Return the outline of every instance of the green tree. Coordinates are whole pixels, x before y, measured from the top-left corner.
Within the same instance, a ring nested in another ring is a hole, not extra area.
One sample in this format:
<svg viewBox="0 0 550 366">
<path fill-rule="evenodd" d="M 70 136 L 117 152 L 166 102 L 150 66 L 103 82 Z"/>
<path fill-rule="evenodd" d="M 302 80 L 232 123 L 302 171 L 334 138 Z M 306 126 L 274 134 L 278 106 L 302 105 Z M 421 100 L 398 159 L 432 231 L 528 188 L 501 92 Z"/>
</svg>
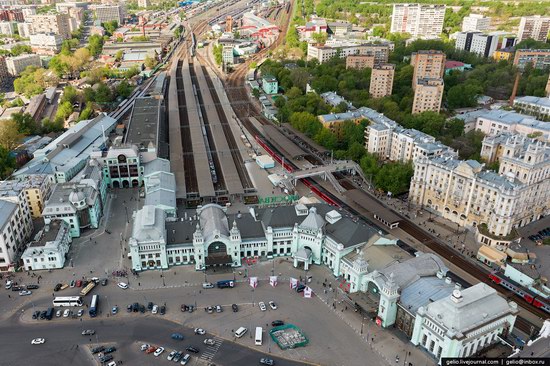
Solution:
<svg viewBox="0 0 550 366">
<path fill-rule="evenodd" d="M 213 52 L 216 64 L 219 65 L 221 65 L 223 60 L 222 52 L 223 48 L 224 47 L 220 44 L 218 45 L 214 45 L 213 48 Z"/>
<path fill-rule="evenodd" d="M 314 140 L 320 145 L 330 150 L 332 150 L 336 148 L 337 144 L 337 138 L 330 130 L 326 128 L 322 128 L 315 136 Z"/>
<path fill-rule="evenodd" d="M 42 123 L 42 127 L 43 133 L 60 132 L 64 130 L 64 120 L 60 118 L 59 119 L 57 118 L 53 121 L 48 118 L 44 118 L 41 123 Z"/>
<path fill-rule="evenodd" d="M 0 145 L 0 179 L 7 179 L 16 168 L 16 161 L 14 157 L 10 154 L 8 149 Z"/>
<path fill-rule="evenodd" d="M 403 193 L 408 191 L 410 186 L 410 182 L 414 173 L 414 169 L 411 163 L 391 162 L 393 163 L 384 164 L 376 174 L 374 182 L 377 187 L 387 192 L 390 192 L 395 195 Z"/>
<path fill-rule="evenodd" d="M 98 83 L 96 88 L 95 91 L 95 102 L 99 103 L 100 104 L 106 104 L 112 102 L 114 98 L 111 89 L 106 84 L 102 83 Z"/>
<path fill-rule="evenodd" d="M 92 56 L 96 57 L 100 54 L 101 54 L 104 42 L 103 37 L 95 34 L 89 37 L 88 42 L 88 46 L 87 46 Z"/>
<path fill-rule="evenodd" d="M 118 61 L 122 60 L 124 53 L 124 51 L 123 50 L 119 50 L 119 52 L 118 50 L 115 56 L 115 60 Z"/>
<path fill-rule="evenodd" d="M 8 120 L 0 124 L 0 146 L 10 151 L 17 147 L 20 143 L 24 135 L 20 132 L 19 127 L 16 121 L 12 120 Z"/>
<path fill-rule="evenodd" d="M 477 105 L 477 99 L 479 95 L 483 92 L 483 88 L 479 85 L 471 83 L 461 83 L 463 84 L 456 85 L 450 88 L 447 93 L 447 101 L 448 107 L 452 109 L 468 107 L 473 107 Z"/>
<path fill-rule="evenodd" d="M 145 58 L 144 62 L 145 66 L 150 69 L 153 69 L 158 64 L 158 60 L 155 58 L 149 56 L 149 55 Z"/>
<path fill-rule="evenodd" d="M 69 102 L 71 105 L 78 101 L 79 94 L 76 88 L 71 85 L 67 85 L 63 90 L 63 94 L 60 100 L 60 103 Z"/>
<path fill-rule="evenodd" d="M 19 132 L 25 135 L 36 134 L 38 131 L 38 127 L 35 121 L 29 113 L 14 113 L 12 116 L 13 121 L 15 122 L 18 127 Z"/>
<path fill-rule="evenodd" d="M 259 98 L 260 96 L 260 92 L 258 88 L 254 88 L 252 91 L 252 95 L 256 98 Z M 281 99 L 285 100 L 282 98 L 278 98 L 276 102 L 280 99 Z"/>
<path fill-rule="evenodd" d="M 125 80 L 123 80 L 117 85 L 115 89 L 116 95 L 125 98 L 129 97 L 133 90 L 133 87 Z"/>
<path fill-rule="evenodd" d="M 109 36 L 112 36 L 115 31 L 118 27 L 118 23 L 116 20 L 112 20 L 114 21 L 105 22 L 101 24 L 102 26 L 105 30 L 105 34 Z"/>
<path fill-rule="evenodd" d="M 10 49 L 9 53 L 13 56 L 18 56 L 22 54 L 28 53 L 32 53 L 32 48 L 28 45 L 16 44 L 18 45 L 16 45 Z"/>
<path fill-rule="evenodd" d="M 325 44 L 326 40 L 327 42 L 328 34 L 325 32 L 317 32 L 319 33 L 314 33 L 313 32 L 312 37 L 315 43 L 320 44 Z"/>
<path fill-rule="evenodd" d="M 87 105 L 81 112 L 78 118 L 78 121 L 86 120 L 90 119 L 93 113 L 93 110 L 91 106 Z"/>
</svg>

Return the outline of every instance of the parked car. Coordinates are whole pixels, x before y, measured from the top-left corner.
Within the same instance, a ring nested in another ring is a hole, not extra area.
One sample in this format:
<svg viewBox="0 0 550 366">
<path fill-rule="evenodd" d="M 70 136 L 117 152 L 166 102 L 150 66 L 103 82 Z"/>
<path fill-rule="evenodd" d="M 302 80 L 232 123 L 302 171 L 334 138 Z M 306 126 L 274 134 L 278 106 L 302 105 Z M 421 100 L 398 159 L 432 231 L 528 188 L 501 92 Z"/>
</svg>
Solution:
<svg viewBox="0 0 550 366">
<path fill-rule="evenodd" d="M 60 290 L 62 286 L 63 285 L 59 283 L 55 285 L 54 290 L 56 292 Z"/>
<path fill-rule="evenodd" d="M 174 357 L 173 361 L 176 363 L 180 361 L 180 360 L 183 355 L 184 354 L 180 351 L 178 351 Z"/>
<path fill-rule="evenodd" d="M 119 288 L 124 289 L 128 289 L 128 287 L 129 287 L 127 283 L 121 282 L 120 281 L 117 285 Z"/>
<path fill-rule="evenodd" d="M 259 302 L 259 307 L 261 311 L 266 311 L 267 309 L 267 308 L 264 302 Z"/>
<path fill-rule="evenodd" d="M 61 317 L 62 315 L 62 311 L 61 310 L 57 310 L 56 313 L 56 317 Z"/>
<path fill-rule="evenodd" d="M 82 331 L 82 333 L 81 334 L 86 336 L 93 335 L 95 334 L 95 330 L 91 330 L 90 329 Z"/>
<path fill-rule="evenodd" d="M 130 304 L 128 305 L 127 306 L 127 312 L 132 312 L 133 308 L 133 306 L 134 305 Z"/>
<path fill-rule="evenodd" d="M 189 307 L 187 305 L 183 304 L 181 306 L 181 311 L 184 312 L 188 311 Z"/>
<path fill-rule="evenodd" d="M 260 364 L 271 366 L 273 366 L 275 363 L 273 359 L 265 358 L 261 358 L 260 360 Z"/>
<path fill-rule="evenodd" d="M 113 360 L 113 356 L 109 354 L 105 355 L 104 355 L 100 357 L 99 358 L 100 362 L 105 363 L 109 361 Z"/>
<path fill-rule="evenodd" d="M 116 362 L 114 361 L 112 361 L 108 363 L 107 366 L 117 366 Z"/>
<path fill-rule="evenodd" d="M 91 350 L 92 353 L 95 354 L 103 351 L 106 348 L 103 346 L 99 346 L 97 347 L 96 347 L 92 349 Z"/>
<path fill-rule="evenodd" d="M 108 279 L 105 278 L 101 280 L 101 284 L 102 286 L 106 286 L 108 282 Z"/>
<path fill-rule="evenodd" d="M 203 289 L 211 289 L 215 287 L 214 284 L 210 283 L 211 282 L 207 282 L 202 284 Z"/>
<path fill-rule="evenodd" d="M 82 281 L 81 280 L 77 280 L 76 283 L 76 287 L 81 287 L 82 285 Z"/>
<path fill-rule="evenodd" d="M 272 321 L 272 323 L 271 323 L 273 327 L 280 326 L 284 325 L 285 324 L 284 321 L 280 320 L 274 320 L 276 321 Z"/>
<path fill-rule="evenodd" d="M 151 346 L 145 351 L 147 355 L 148 354 L 155 352 L 157 349 L 158 348 L 154 346 Z"/>
<path fill-rule="evenodd" d="M 208 306 L 206 309 L 207 313 L 211 314 L 215 311 L 214 310 L 212 306 Z"/>
<path fill-rule="evenodd" d="M 192 346 L 189 346 L 185 349 L 188 351 L 194 353 L 198 353 L 201 351 L 197 348 Z"/>
<path fill-rule="evenodd" d="M 19 292 L 19 296 L 27 296 L 32 294 L 32 291 L 27 290 L 23 290 Z"/>
<path fill-rule="evenodd" d="M 165 315 L 166 311 L 166 307 L 164 305 L 160 307 L 160 315 Z"/>
<path fill-rule="evenodd" d="M 12 285 L 13 287 L 13 282 L 11 280 L 7 280 L 5 285 L 5 289 L 7 290 L 11 289 Z"/>
<path fill-rule="evenodd" d="M 67 309 L 63 312 L 63 317 L 67 318 L 68 317 L 71 315 L 71 310 Z"/>
<path fill-rule="evenodd" d="M 154 307 L 154 306 L 153 302 L 148 302 L 147 309 L 150 311 L 152 311 Z"/>
<path fill-rule="evenodd" d="M 216 305 L 216 312 L 219 313 L 223 312 L 223 308 L 219 305 Z"/>
<path fill-rule="evenodd" d="M 158 312 L 158 305 L 154 305 L 151 312 L 153 313 L 151 314 L 157 314 Z"/>
<path fill-rule="evenodd" d="M 190 354 L 185 354 L 181 360 L 181 365 L 186 365 L 189 361 L 191 357 Z"/>
<path fill-rule="evenodd" d="M 118 306 L 113 306 L 111 311 L 113 315 L 117 314 L 118 312 Z"/>
<path fill-rule="evenodd" d="M 269 301 L 268 303 L 271 309 L 273 310 L 277 310 L 278 307 L 274 301 Z"/>
<path fill-rule="evenodd" d="M 210 346 L 213 346 L 215 343 L 214 339 L 208 338 L 206 339 L 205 339 L 203 343 Z"/>
<path fill-rule="evenodd" d="M 29 290 L 38 289 L 39 287 L 39 285 L 35 284 L 30 284 L 26 286 L 27 290 Z"/>
<path fill-rule="evenodd" d="M 31 341 L 32 346 L 33 345 L 37 345 L 46 343 L 44 338 L 36 338 Z"/>
<path fill-rule="evenodd" d="M 232 304 L 232 308 L 233 312 L 238 312 L 239 310 L 238 305 L 236 304 Z"/>
<path fill-rule="evenodd" d="M 207 332 L 204 329 L 200 328 L 195 328 L 194 331 L 195 334 L 198 335 L 203 335 Z"/>
<path fill-rule="evenodd" d="M 116 351 L 116 347 L 112 346 L 112 347 L 107 348 L 102 352 L 105 354 L 111 353 Z"/>
<path fill-rule="evenodd" d="M 76 283 L 75 279 L 74 281 L 73 279 L 70 283 L 70 287 L 73 288 L 75 287 Z"/>
<path fill-rule="evenodd" d="M 83 309 L 79 309 L 77 315 L 78 317 L 82 317 L 84 313 L 84 310 Z"/>
<path fill-rule="evenodd" d="M 164 352 L 164 348 L 163 347 L 159 347 L 154 353 L 154 356 L 157 357 Z"/>
<path fill-rule="evenodd" d="M 167 360 L 172 361 L 174 358 L 177 352 L 178 351 L 173 350 L 175 351 L 169 352 L 171 353 L 167 356 Z"/>
<path fill-rule="evenodd" d="M 140 348 L 141 351 L 145 351 L 151 346 L 148 344 L 142 344 Z"/>
<path fill-rule="evenodd" d="M 140 308 L 139 309 L 141 313 L 145 313 L 146 311 L 146 309 L 144 305 L 140 305 Z"/>
<path fill-rule="evenodd" d="M 43 310 L 40 314 L 39 318 L 42 320 L 45 319 L 47 312 L 47 310 Z"/>
<path fill-rule="evenodd" d="M 306 287 L 304 284 L 299 284 L 296 289 L 296 292 L 300 293 L 304 291 Z"/>
<path fill-rule="evenodd" d="M 40 311 L 35 311 L 32 316 L 32 319 L 38 319 L 40 315 Z"/>
<path fill-rule="evenodd" d="M 134 303 L 132 308 L 133 310 L 133 312 L 138 312 L 140 307 L 140 304 L 136 302 L 137 303 Z"/>
<path fill-rule="evenodd" d="M 171 336 L 172 339 L 177 340 L 183 340 L 184 338 L 184 336 L 180 333 L 173 333 Z"/>
</svg>

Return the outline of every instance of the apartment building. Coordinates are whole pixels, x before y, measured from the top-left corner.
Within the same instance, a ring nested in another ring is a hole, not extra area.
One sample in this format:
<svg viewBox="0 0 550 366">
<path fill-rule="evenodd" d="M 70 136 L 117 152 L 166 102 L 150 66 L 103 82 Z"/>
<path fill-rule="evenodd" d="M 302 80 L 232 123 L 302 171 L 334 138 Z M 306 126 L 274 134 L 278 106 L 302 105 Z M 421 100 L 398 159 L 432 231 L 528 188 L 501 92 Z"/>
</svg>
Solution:
<svg viewBox="0 0 550 366">
<path fill-rule="evenodd" d="M 33 231 L 33 223 L 27 199 L 26 199 L 24 190 L 9 186 L 0 192 L 0 271 L 6 271 L 11 268 L 17 266 L 17 257 L 21 254 L 25 247 L 26 243 Z"/>
<path fill-rule="evenodd" d="M 458 33 L 455 46 L 456 49 L 463 50 L 470 52 L 475 53 L 483 57 L 492 57 L 494 53 L 497 49 L 499 40 L 499 36 L 495 34 L 496 35 L 485 34 L 478 32 L 462 32 Z"/>
<path fill-rule="evenodd" d="M 37 34 L 30 35 L 30 43 L 33 53 L 40 55 L 54 56 L 56 54 L 60 52 L 63 41 L 63 37 L 59 35 L 55 34 L 46 34 L 41 33 Z"/>
<path fill-rule="evenodd" d="M 70 23 L 68 14 L 41 14 L 39 15 L 31 15 L 26 18 L 28 22 L 32 23 L 32 34 L 53 34 L 61 36 L 63 39 L 67 39 L 71 38 Z"/>
<path fill-rule="evenodd" d="M 414 38 L 438 38 L 442 32 L 446 6 L 444 5 L 416 4 L 394 4 L 391 23 L 391 33 L 408 33 Z"/>
<path fill-rule="evenodd" d="M 69 227 L 67 223 L 61 220 L 53 220 L 43 228 L 29 245 L 21 257 L 24 264 L 24 268 L 28 271 L 32 271 L 50 269 L 59 269 L 64 267 L 66 257 L 68 253 L 72 239 L 69 233 Z"/>
<path fill-rule="evenodd" d="M 546 97 L 523 96 L 521 97 L 516 97 L 513 102 L 513 107 L 520 112 L 533 116 L 538 119 L 545 121 L 550 121 L 550 98 Z M 547 88 L 550 87 L 550 82 L 547 84 Z"/>
<path fill-rule="evenodd" d="M 536 134 L 540 140 L 546 141 L 550 142 L 550 123 L 537 120 L 530 116 L 511 111 L 495 110 L 490 110 L 478 116 L 475 123 L 475 129 L 480 131 L 487 135 L 494 136 L 506 132 L 515 133 L 526 136 Z"/>
<path fill-rule="evenodd" d="M 14 31 L 14 26 L 12 22 L 6 21 L 1 21 L 0 24 L 0 34 L 5 35 L 9 35 L 9 36 L 13 35 Z"/>
<path fill-rule="evenodd" d="M 8 71 L 6 59 L 4 56 L 0 56 L 0 83 L 4 83 L 5 81 L 10 75 Z"/>
<path fill-rule="evenodd" d="M 374 110 L 364 107 L 359 109 L 363 118 L 367 119 L 370 123 L 365 129 L 365 148 L 369 153 L 377 155 L 382 160 L 398 161 L 402 162 L 415 161 L 419 158 L 437 156 L 444 153 L 452 155 L 456 154 L 452 149 L 435 140 L 434 137 L 414 129 L 405 129 L 396 122 L 381 114 Z"/>
<path fill-rule="evenodd" d="M 422 51 L 415 52 L 411 54 L 411 64 L 414 68 L 413 79 L 413 88 L 417 85 L 417 80 L 426 78 L 433 79 L 438 79 L 443 77 L 445 68 L 446 55 L 442 51 L 434 50 L 420 50 Z"/>
<path fill-rule="evenodd" d="M 346 69 L 358 69 L 373 68 L 375 64 L 375 57 L 371 55 L 351 55 L 346 57 Z"/>
<path fill-rule="evenodd" d="M 0 195 L 4 192 L 22 192 L 24 196 L 32 218 L 37 218 L 41 217 L 45 202 L 49 197 L 51 193 L 53 183 L 53 179 L 51 176 L 44 174 L 37 174 L 25 177 L 20 180 L 12 180 L 0 182 Z"/>
<path fill-rule="evenodd" d="M 442 78 L 435 79 L 425 78 L 423 79 L 418 79 L 416 84 L 412 112 L 414 114 L 421 113 L 425 111 L 432 111 L 439 112 L 440 110 L 442 99 L 444 86 L 444 82 Z"/>
<path fill-rule="evenodd" d="M 392 94 L 393 83 L 395 70 L 395 65 L 391 64 L 383 64 L 372 67 L 372 69 L 369 92 L 372 98 L 381 98 Z"/>
<path fill-rule="evenodd" d="M 327 62 L 329 60 L 334 57 L 344 58 L 359 55 L 374 56 L 374 64 L 387 63 L 389 54 L 392 45 L 389 43 L 376 44 L 372 43 L 359 43 L 343 41 L 332 40 L 326 42 L 325 45 L 308 44 L 307 60 L 317 59 L 321 63 Z"/>
<path fill-rule="evenodd" d="M 21 23 L 17 23 L 17 26 L 18 32 L 20 36 L 25 38 L 29 38 L 31 34 L 34 34 L 34 29 L 33 31 L 32 23 L 28 22 L 23 22 Z"/>
<path fill-rule="evenodd" d="M 547 39 L 550 28 L 550 17 L 543 17 L 539 15 L 533 15 L 535 16 L 521 17 L 518 32 L 518 42 L 528 39 L 533 39 L 538 41 L 545 42 Z"/>
<path fill-rule="evenodd" d="M 515 51 L 513 47 L 507 47 L 509 48 L 497 49 L 493 54 L 493 58 L 498 61 L 502 61 L 503 60 L 507 61 L 513 59 Z"/>
<path fill-rule="evenodd" d="M 8 73 L 13 76 L 17 76 L 29 66 L 34 66 L 41 67 L 41 60 L 39 56 L 34 54 L 24 54 L 19 56 L 6 58 L 6 64 Z"/>
<path fill-rule="evenodd" d="M 480 14 L 471 14 L 468 16 L 464 17 L 462 25 L 462 32 L 477 32 L 475 31 L 484 32 L 490 29 L 491 18 Z"/>
<path fill-rule="evenodd" d="M 103 23 L 113 21 L 117 21 L 120 26 L 124 23 L 125 13 L 125 8 L 121 5 L 98 5 L 95 7 L 95 11 L 96 17 L 98 22 Z"/>
<path fill-rule="evenodd" d="M 550 68 L 550 50 L 546 49 L 534 50 L 536 49 L 521 49 L 516 51 L 513 64 L 517 66 L 518 68 L 523 69 L 529 64 L 536 69 L 545 69 Z"/>
<path fill-rule="evenodd" d="M 550 213 L 550 180 L 547 180 L 549 159 L 548 150 L 538 146 L 533 146 L 524 151 L 514 150 L 506 150 L 504 155 L 509 161 L 502 161 L 499 173 L 483 170 L 483 164 L 473 160 L 463 161 L 444 155 L 431 158 L 421 158 L 415 162 L 415 170 L 409 192 L 411 203 L 427 208 L 431 211 L 459 225 L 477 229 L 477 240 L 490 246 L 505 247 L 519 238 L 515 228 L 524 226 Z M 518 167 L 525 166 L 527 171 L 533 170 L 535 166 L 545 164 L 546 178 L 531 184 L 524 183 L 517 178 L 525 173 Z"/>
<path fill-rule="evenodd" d="M 151 5 L 149 0 L 138 0 L 138 6 L 139 8 L 143 8 L 145 9 L 149 7 Z"/>
<path fill-rule="evenodd" d="M 22 21 L 20 22 L 27 21 L 28 21 L 27 18 L 32 15 L 35 15 L 36 13 L 36 8 L 34 7 L 27 7 L 23 9 L 22 10 L 23 19 L 19 21 Z"/>
<path fill-rule="evenodd" d="M 22 10 L 18 9 L 4 9 L 0 10 L 0 19 L 1 21 L 12 22 L 23 22 L 24 20 L 24 15 Z"/>
</svg>

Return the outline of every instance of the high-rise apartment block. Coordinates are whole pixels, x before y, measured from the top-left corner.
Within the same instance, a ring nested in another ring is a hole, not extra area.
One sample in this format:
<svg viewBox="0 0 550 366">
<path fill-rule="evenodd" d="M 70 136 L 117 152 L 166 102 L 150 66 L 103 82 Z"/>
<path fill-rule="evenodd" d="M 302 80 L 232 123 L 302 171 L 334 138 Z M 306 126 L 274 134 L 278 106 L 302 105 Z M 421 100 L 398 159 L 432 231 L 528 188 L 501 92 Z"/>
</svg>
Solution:
<svg viewBox="0 0 550 366">
<path fill-rule="evenodd" d="M 6 21 L 1 21 L 0 24 L 0 34 L 9 36 L 13 35 L 14 31 L 14 26 L 12 22 Z"/>
<path fill-rule="evenodd" d="M 518 33 L 518 43 L 526 39 L 533 39 L 539 41 L 546 42 L 550 28 L 550 17 L 541 17 L 539 14 L 534 16 L 524 17 L 521 18 Z"/>
<path fill-rule="evenodd" d="M 95 9 L 96 17 L 99 22 L 102 23 L 113 21 L 117 21 L 120 26 L 124 23 L 125 11 L 124 7 L 120 5 L 98 5 Z"/>
<path fill-rule="evenodd" d="M 550 74 L 546 85 L 545 91 L 546 93 L 546 96 L 550 98 Z"/>
<path fill-rule="evenodd" d="M 138 0 L 138 7 L 141 8 L 147 8 L 151 5 L 149 0 Z"/>
<path fill-rule="evenodd" d="M 30 35 L 34 34 L 32 23 L 28 22 L 23 22 L 21 23 L 17 23 L 18 34 L 22 37 L 24 38 L 28 38 L 31 36 Z"/>
<path fill-rule="evenodd" d="M 372 98 L 381 98 L 392 94 L 392 89 L 395 69 L 395 65 L 391 64 L 383 64 L 372 67 L 372 69 L 369 92 Z"/>
<path fill-rule="evenodd" d="M 67 14 L 41 14 L 39 15 L 32 15 L 26 18 L 32 25 L 32 34 L 50 34 L 48 33 L 59 35 L 64 39 L 69 39 L 71 36 L 69 17 Z"/>
<path fill-rule="evenodd" d="M 530 65 L 536 69 L 546 69 L 550 67 L 550 50 L 546 49 L 521 49 L 516 51 L 513 64 L 517 66 L 518 68 L 523 69 L 528 65 Z"/>
<path fill-rule="evenodd" d="M 443 79 L 439 78 L 425 78 L 421 79 L 418 79 L 416 84 L 412 112 L 414 114 L 421 113 L 427 111 L 432 111 L 439 112 L 440 110 L 443 93 L 444 85 Z"/>
<path fill-rule="evenodd" d="M 0 84 L 4 84 L 6 80 L 9 76 L 9 72 L 8 72 L 6 59 L 4 56 L 0 56 Z"/>
<path fill-rule="evenodd" d="M 439 37 L 442 31 L 445 13 L 445 5 L 415 4 L 394 4 L 392 16 L 391 29 L 391 33 L 409 33 L 414 38 L 435 38 Z"/>
<path fill-rule="evenodd" d="M 462 25 L 462 32 L 472 32 L 479 31 L 481 32 L 488 31 L 490 27 L 491 19 L 480 14 L 471 14 L 468 16 L 464 17 Z"/>
<path fill-rule="evenodd" d="M 475 53 L 483 57 L 491 57 L 497 49 L 499 39 L 498 35 L 494 35 L 484 34 L 480 32 L 462 32 L 458 33 L 455 46 L 456 49 L 463 50 L 470 52 Z"/>
<path fill-rule="evenodd" d="M 445 68 L 446 55 L 442 51 L 432 50 L 422 50 L 411 54 L 411 64 L 414 68 L 413 81 L 413 88 L 418 79 L 428 78 L 435 79 L 442 78 L 444 74 Z"/>
<path fill-rule="evenodd" d="M 20 22 L 24 21 L 24 14 L 22 10 L 16 9 L 10 9 L 8 10 L 0 10 L 0 19 L 1 21 Z"/>
<path fill-rule="evenodd" d="M 60 52 L 63 40 L 62 36 L 55 34 L 45 34 L 41 33 L 39 34 L 35 34 L 30 36 L 30 44 L 33 52 L 40 55 L 46 55 L 53 56 L 59 52 Z"/>
</svg>

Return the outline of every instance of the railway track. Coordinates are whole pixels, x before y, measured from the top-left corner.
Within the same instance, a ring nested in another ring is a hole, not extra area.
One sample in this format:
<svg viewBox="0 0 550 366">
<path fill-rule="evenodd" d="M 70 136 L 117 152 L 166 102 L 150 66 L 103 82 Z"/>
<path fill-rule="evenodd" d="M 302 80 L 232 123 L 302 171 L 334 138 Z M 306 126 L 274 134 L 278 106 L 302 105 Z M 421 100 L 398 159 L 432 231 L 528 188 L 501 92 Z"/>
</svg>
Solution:
<svg viewBox="0 0 550 366">
<path fill-rule="evenodd" d="M 211 78 L 205 66 L 201 65 L 208 87 L 211 92 L 212 98 L 222 126 L 224 134 L 228 143 L 231 155 L 235 164 L 241 182 L 244 188 L 247 189 L 253 188 L 253 185 L 239 153 L 239 149 L 232 131 L 226 114 L 224 110 Z"/>
</svg>

